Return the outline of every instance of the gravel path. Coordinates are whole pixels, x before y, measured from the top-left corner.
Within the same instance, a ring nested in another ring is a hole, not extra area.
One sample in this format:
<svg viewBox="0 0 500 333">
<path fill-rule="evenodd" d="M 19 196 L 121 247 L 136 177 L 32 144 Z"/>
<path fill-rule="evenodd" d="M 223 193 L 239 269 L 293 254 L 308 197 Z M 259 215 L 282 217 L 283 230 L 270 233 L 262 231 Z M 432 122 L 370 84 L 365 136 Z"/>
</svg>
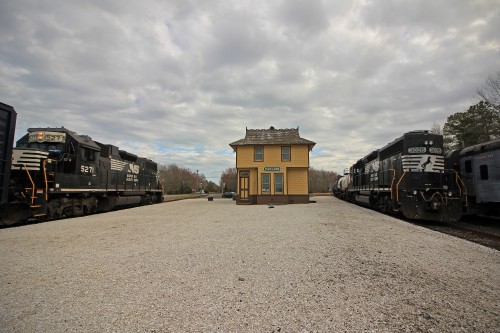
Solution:
<svg viewBox="0 0 500 333">
<path fill-rule="evenodd" d="M 500 252 L 489 248 L 426 229 L 329 197 L 316 197 L 316 204 L 276 206 L 238 206 L 230 199 L 192 199 L 84 217 L 0 230 L 0 332 L 331 332 L 348 331 L 401 332 L 500 332 Z"/>
</svg>

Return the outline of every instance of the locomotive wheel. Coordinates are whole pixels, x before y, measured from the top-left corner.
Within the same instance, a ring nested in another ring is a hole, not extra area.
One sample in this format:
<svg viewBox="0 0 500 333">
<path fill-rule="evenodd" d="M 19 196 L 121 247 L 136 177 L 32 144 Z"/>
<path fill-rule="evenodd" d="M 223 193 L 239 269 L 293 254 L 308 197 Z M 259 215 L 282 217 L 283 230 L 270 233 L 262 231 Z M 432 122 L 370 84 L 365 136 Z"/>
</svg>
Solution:
<svg viewBox="0 0 500 333">
<path fill-rule="evenodd" d="M 381 203 L 379 207 L 382 212 L 386 214 L 391 213 L 392 211 L 392 205 L 390 200 L 388 196 L 384 196 L 380 201 L 381 201 Z"/>
</svg>

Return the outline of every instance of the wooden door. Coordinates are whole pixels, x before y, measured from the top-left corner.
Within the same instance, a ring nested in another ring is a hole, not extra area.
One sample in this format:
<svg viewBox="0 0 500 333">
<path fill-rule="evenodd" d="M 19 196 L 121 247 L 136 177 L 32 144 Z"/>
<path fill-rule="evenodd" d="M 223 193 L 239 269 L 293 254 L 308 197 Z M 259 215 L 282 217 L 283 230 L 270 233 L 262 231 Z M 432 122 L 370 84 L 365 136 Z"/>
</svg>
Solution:
<svg viewBox="0 0 500 333">
<path fill-rule="evenodd" d="M 247 172 L 240 172 L 239 185 L 239 194 L 240 200 L 248 200 L 249 196 L 249 173 Z"/>
</svg>

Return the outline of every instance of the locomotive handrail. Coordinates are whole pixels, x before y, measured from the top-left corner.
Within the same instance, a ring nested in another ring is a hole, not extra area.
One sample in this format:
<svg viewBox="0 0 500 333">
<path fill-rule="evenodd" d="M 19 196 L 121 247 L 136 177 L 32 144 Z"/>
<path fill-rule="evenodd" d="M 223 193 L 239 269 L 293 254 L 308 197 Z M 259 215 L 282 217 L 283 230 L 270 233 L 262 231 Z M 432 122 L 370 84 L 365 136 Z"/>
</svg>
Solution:
<svg viewBox="0 0 500 333">
<path fill-rule="evenodd" d="M 403 179 L 407 172 L 408 171 L 404 171 L 398 182 L 396 186 L 396 202 L 399 202 L 399 185 Z"/>
<path fill-rule="evenodd" d="M 35 185 L 33 180 L 26 165 L 27 164 L 23 164 L 24 167 L 28 175 L 30 181 L 32 185 L 31 201 L 32 205 L 34 204 L 35 196 Z"/>
<path fill-rule="evenodd" d="M 460 196 L 462 196 L 462 188 L 458 182 L 459 179 L 461 181 L 459 182 L 463 185 L 464 189 L 465 203 L 466 208 L 468 206 L 468 202 L 467 189 L 465 185 L 457 171 L 453 170 L 454 174 L 455 172 L 456 179 L 455 177 L 457 185 L 460 191 Z"/>
<path fill-rule="evenodd" d="M 396 170 L 394 169 L 388 169 L 388 171 L 393 171 L 393 178 L 391 183 L 390 192 L 390 197 L 392 201 L 393 198 L 393 187 L 396 176 Z"/>
<path fill-rule="evenodd" d="M 429 202 L 433 199 L 435 195 L 439 195 L 441 198 L 441 202 L 445 203 L 447 206 L 447 199 L 445 195 L 444 199 L 445 198 L 443 201 L 443 196 L 442 194 L 438 192 L 434 192 L 429 199 L 426 199 L 424 193 L 420 191 L 419 191 L 424 201 Z"/>
<path fill-rule="evenodd" d="M 46 201 L 48 201 L 48 182 L 47 177 L 46 166 L 47 160 L 43 160 L 42 167 L 43 165 L 44 180 L 45 184 L 46 194 L 45 192 Z"/>
</svg>

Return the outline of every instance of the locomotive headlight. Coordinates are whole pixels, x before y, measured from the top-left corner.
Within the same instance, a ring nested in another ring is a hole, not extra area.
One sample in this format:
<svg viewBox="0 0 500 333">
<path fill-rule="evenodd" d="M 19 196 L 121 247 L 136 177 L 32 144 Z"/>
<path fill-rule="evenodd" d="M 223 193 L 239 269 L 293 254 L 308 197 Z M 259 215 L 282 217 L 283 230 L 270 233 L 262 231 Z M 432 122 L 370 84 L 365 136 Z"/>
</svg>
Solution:
<svg viewBox="0 0 500 333">
<path fill-rule="evenodd" d="M 429 141 L 429 145 L 433 146 L 431 145 L 433 145 L 433 141 L 431 141 L 433 140 Z"/>
<path fill-rule="evenodd" d="M 424 144 L 427 145 L 428 145 L 428 141 L 424 141 Z"/>
<path fill-rule="evenodd" d="M 413 194 L 415 197 L 418 193 L 418 191 L 417 190 L 413 190 Z"/>
<path fill-rule="evenodd" d="M 452 197 L 453 196 L 453 192 L 451 191 L 449 191 L 448 194 L 449 197 Z"/>
</svg>

